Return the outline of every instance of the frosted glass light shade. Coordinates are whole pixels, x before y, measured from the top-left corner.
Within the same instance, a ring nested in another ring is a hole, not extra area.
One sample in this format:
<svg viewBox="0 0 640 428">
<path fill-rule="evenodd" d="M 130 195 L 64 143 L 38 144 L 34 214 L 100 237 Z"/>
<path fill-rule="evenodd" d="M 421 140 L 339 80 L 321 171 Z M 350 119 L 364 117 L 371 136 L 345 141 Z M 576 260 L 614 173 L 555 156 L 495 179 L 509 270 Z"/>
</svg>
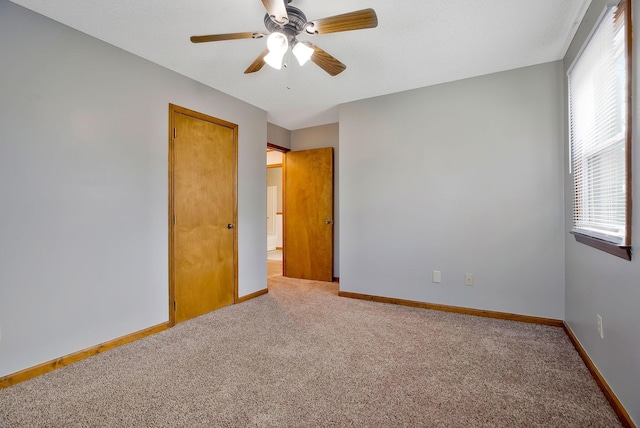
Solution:
<svg viewBox="0 0 640 428">
<path fill-rule="evenodd" d="M 287 36 L 279 32 L 272 32 L 267 39 L 267 46 L 269 53 L 264 58 L 264 62 L 275 69 L 280 70 L 282 66 L 283 59 L 288 49 L 289 44 Z"/>
<path fill-rule="evenodd" d="M 310 59 L 314 52 L 314 49 L 304 42 L 299 42 L 295 44 L 292 50 L 293 53 L 301 66 L 302 66 Z"/>
<path fill-rule="evenodd" d="M 281 53 L 272 51 L 267 54 L 264 58 L 264 62 L 275 69 L 280 70 L 282 66 L 283 59 L 286 52 L 286 50 Z"/>
</svg>

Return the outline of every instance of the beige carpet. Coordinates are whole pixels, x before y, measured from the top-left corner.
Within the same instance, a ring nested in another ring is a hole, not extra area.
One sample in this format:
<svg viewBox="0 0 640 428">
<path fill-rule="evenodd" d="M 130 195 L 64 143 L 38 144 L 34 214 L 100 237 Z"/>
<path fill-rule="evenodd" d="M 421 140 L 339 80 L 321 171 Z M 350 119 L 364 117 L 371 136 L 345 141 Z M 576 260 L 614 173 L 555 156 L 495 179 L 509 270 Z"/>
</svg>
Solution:
<svg viewBox="0 0 640 428">
<path fill-rule="evenodd" d="M 274 277 L 269 280 L 269 294 L 213 312 L 155 335 L 0 391 L 0 427 L 220 427 L 279 426 L 302 427 L 330 426 L 381 427 L 611 427 L 620 426 L 615 415 L 561 328 L 557 328 L 395 306 L 337 297 L 337 284 Z"/>
</svg>

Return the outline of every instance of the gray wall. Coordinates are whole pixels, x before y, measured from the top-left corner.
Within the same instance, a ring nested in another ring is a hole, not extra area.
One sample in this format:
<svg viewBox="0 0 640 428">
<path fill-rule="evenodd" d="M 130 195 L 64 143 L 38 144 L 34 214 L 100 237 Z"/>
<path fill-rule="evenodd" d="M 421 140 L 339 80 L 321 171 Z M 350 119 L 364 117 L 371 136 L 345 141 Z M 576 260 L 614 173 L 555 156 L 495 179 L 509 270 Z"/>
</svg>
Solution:
<svg viewBox="0 0 640 428">
<path fill-rule="evenodd" d="M 340 220 L 339 183 L 339 125 L 335 123 L 291 131 L 291 148 L 296 151 L 327 147 L 334 147 L 334 277 L 340 277 Z"/>
<path fill-rule="evenodd" d="M 271 123 L 267 123 L 267 142 L 282 147 L 286 148 L 291 149 L 291 131 Z"/>
<path fill-rule="evenodd" d="M 555 62 L 346 104 L 340 108 L 340 248 L 341 290 L 360 293 L 559 319 L 564 319 L 563 124 L 562 62 Z M 442 284 L 432 284 L 431 273 L 434 269 L 442 271 Z M 465 272 L 474 274 L 474 286 L 465 286 Z"/>
<path fill-rule="evenodd" d="M 566 244 L 566 294 L 565 319 L 597 367 L 636 423 L 640 424 L 640 305 L 640 254 L 636 250 L 631 263 L 576 242 L 572 236 L 565 232 Z M 633 201 L 640 201 L 640 171 L 638 137 L 638 114 L 640 106 L 637 95 L 637 88 L 640 65 L 638 61 L 638 26 L 636 22 L 634 32 L 633 95 L 633 147 Z M 606 4 L 604 0 L 593 1 L 568 51 L 564 61 L 565 72 L 571 64 Z M 566 164 L 565 169 L 565 216 L 567 233 L 572 227 L 572 205 L 573 201 L 572 178 Z M 634 202 L 632 228 L 632 241 L 637 250 L 640 234 L 640 207 Z M 603 317 L 604 339 L 600 339 L 597 332 L 597 313 Z M 640 10 L 640 2 L 633 1 L 633 15 L 637 20 Z M 567 151 L 569 143 L 567 136 L 564 146 Z"/>
<path fill-rule="evenodd" d="M 55 22 L 5 0 L 0 0 L 0 129 L 0 198 L 3 204 L 0 213 L 0 376 L 5 375 L 167 321 L 168 313 L 168 104 L 172 103 L 239 124 L 238 172 L 239 295 L 245 295 L 266 287 L 265 162 L 266 112 Z"/>
</svg>

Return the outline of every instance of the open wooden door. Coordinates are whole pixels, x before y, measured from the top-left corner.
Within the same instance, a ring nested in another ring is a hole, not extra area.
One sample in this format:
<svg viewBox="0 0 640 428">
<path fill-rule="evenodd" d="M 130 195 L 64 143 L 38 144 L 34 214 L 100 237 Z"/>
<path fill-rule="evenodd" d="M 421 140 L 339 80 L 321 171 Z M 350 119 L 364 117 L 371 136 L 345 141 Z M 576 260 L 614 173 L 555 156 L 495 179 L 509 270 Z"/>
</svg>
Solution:
<svg viewBox="0 0 640 428">
<path fill-rule="evenodd" d="M 237 125 L 172 105 L 170 111 L 170 319 L 172 324 L 192 318 L 233 303 L 237 300 L 237 235 L 235 227 L 237 215 L 236 176 L 237 154 Z"/>
<path fill-rule="evenodd" d="M 333 276 L 333 148 L 324 148 L 286 153 L 284 163 L 284 179 L 285 183 L 284 208 L 284 275 L 289 277 L 332 282 Z"/>
</svg>

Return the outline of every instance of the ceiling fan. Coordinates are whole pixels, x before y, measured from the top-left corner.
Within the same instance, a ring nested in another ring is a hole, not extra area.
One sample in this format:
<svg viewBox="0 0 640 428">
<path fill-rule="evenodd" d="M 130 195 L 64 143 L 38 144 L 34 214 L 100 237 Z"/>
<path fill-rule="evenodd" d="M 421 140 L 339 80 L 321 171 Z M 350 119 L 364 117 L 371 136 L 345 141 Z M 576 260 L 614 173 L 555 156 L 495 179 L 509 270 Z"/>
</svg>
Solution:
<svg viewBox="0 0 640 428">
<path fill-rule="evenodd" d="M 268 32 L 249 32 L 196 36 L 190 38 L 191 42 L 198 43 L 252 38 L 257 39 L 267 36 L 267 47 L 245 71 L 245 74 L 259 71 L 265 63 L 277 69 L 281 69 L 284 57 L 290 47 L 293 54 L 301 65 L 310 60 L 332 76 L 336 76 L 347 68 L 344 64 L 317 46 L 307 41 L 300 41 L 296 39 L 299 34 L 316 35 L 371 28 L 376 27 L 378 23 L 376 12 L 372 9 L 366 9 L 320 19 L 308 21 L 304 13 L 298 8 L 288 5 L 293 0 L 261 0 L 267 11 L 264 20 L 264 24 Z"/>
</svg>

